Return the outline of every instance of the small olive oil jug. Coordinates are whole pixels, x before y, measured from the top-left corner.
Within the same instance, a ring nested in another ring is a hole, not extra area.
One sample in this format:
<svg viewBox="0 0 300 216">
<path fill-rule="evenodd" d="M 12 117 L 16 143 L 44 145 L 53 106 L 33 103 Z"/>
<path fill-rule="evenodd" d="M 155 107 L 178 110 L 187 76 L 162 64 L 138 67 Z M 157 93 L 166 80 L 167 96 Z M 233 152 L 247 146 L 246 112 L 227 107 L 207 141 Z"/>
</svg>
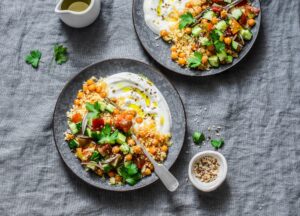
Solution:
<svg viewBox="0 0 300 216">
<path fill-rule="evenodd" d="M 59 15 L 60 19 L 66 24 L 72 27 L 77 28 L 82 28 L 87 26 L 94 22 L 98 16 L 100 12 L 101 4 L 101 0 L 60 0 L 57 4 L 55 8 L 55 13 Z"/>
</svg>

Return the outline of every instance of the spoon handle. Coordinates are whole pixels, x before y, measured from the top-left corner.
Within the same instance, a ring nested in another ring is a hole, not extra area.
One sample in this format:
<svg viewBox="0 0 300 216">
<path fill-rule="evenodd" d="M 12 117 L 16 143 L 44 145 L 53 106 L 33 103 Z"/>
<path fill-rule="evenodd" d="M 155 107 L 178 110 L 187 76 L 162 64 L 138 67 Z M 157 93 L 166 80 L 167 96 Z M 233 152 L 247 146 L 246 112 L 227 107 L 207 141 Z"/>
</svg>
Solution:
<svg viewBox="0 0 300 216">
<path fill-rule="evenodd" d="M 178 180 L 173 176 L 173 175 L 164 165 L 156 163 L 154 166 L 155 172 L 165 186 L 169 191 L 173 192 L 178 188 L 179 184 Z"/>
<path fill-rule="evenodd" d="M 154 170 L 156 174 L 160 179 L 167 189 L 172 192 L 176 190 L 178 188 L 179 184 L 178 180 L 174 177 L 170 171 L 162 164 L 157 163 L 152 157 L 146 149 L 139 141 L 135 136 L 136 135 L 132 135 L 132 137 L 135 141 L 138 146 L 140 146 L 147 157 L 153 165 L 154 166 Z"/>
</svg>

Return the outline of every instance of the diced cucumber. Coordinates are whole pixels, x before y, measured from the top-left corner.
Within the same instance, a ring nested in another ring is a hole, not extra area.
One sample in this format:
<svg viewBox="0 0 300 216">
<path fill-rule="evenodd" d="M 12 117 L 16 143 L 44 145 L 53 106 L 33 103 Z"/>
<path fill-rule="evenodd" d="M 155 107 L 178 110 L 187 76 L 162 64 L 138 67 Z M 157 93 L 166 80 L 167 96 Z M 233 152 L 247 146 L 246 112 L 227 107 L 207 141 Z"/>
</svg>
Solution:
<svg viewBox="0 0 300 216">
<path fill-rule="evenodd" d="M 203 18 L 204 18 L 211 21 L 213 17 L 216 17 L 216 14 L 212 11 L 206 11 L 208 12 L 204 13 Z"/>
<path fill-rule="evenodd" d="M 104 102 L 100 101 L 98 102 L 100 106 L 100 108 L 99 108 L 101 112 L 104 112 L 106 108 L 106 104 Z"/>
<path fill-rule="evenodd" d="M 78 147 L 79 145 L 79 143 L 74 139 L 72 140 L 67 144 L 69 145 L 70 149 L 74 149 Z"/>
<path fill-rule="evenodd" d="M 200 36 L 199 41 L 201 44 L 201 45 L 206 46 L 212 45 L 212 42 L 206 37 L 201 37 Z"/>
<path fill-rule="evenodd" d="M 227 62 L 228 63 L 232 63 L 233 61 L 233 57 L 231 55 L 227 55 L 226 63 Z"/>
<path fill-rule="evenodd" d="M 233 2 L 231 1 L 233 0 L 224 0 L 224 2 L 229 3 Z"/>
<path fill-rule="evenodd" d="M 119 132 L 117 136 L 116 142 L 120 144 L 122 144 L 126 143 L 126 136 L 123 134 Z"/>
<path fill-rule="evenodd" d="M 218 59 L 219 57 L 220 62 L 224 62 L 227 58 L 227 54 L 226 51 L 223 50 L 222 52 L 218 53 L 217 52 Z"/>
<path fill-rule="evenodd" d="M 93 133 L 91 129 L 90 128 L 86 128 L 86 132 L 87 136 L 92 138 Z"/>
<path fill-rule="evenodd" d="M 124 154 L 128 154 L 130 151 L 130 147 L 125 143 L 126 144 L 122 144 L 120 147 L 120 149 Z"/>
<path fill-rule="evenodd" d="M 192 30 L 192 35 L 195 36 L 195 37 L 200 35 L 202 29 L 198 26 L 195 26 Z"/>
<path fill-rule="evenodd" d="M 240 32 L 240 33 L 243 38 L 243 39 L 247 40 L 251 40 L 252 36 L 252 32 L 248 29 L 242 29 Z"/>
<path fill-rule="evenodd" d="M 109 112 L 111 113 L 115 110 L 115 106 L 114 106 L 111 104 L 107 104 L 105 109 Z"/>
<path fill-rule="evenodd" d="M 232 8 L 231 15 L 237 20 L 241 17 L 243 13 L 241 9 L 237 8 L 234 8 L 233 10 Z"/>
<path fill-rule="evenodd" d="M 214 55 L 215 56 L 210 56 L 208 59 L 209 64 L 213 67 L 219 67 L 219 61 L 218 56 Z"/>
<path fill-rule="evenodd" d="M 112 166 L 108 164 L 104 164 L 103 167 L 103 171 L 107 173 L 108 172 L 112 169 Z"/>
<path fill-rule="evenodd" d="M 79 131 L 76 124 L 72 122 L 68 122 L 68 124 L 72 134 L 77 134 Z"/>
<path fill-rule="evenodd" d="M 226 30 L 227 26 L 226 22 L 223 20 L 220 21 L 215 25 L 216 29 L 217 29 L 223 32 Z"/>
<path fill-rule="evenodd" d="M 239 45 L 236 41 L 232 41 L 231 45 L 234 50 L 237 50 Z"/>
</svg>

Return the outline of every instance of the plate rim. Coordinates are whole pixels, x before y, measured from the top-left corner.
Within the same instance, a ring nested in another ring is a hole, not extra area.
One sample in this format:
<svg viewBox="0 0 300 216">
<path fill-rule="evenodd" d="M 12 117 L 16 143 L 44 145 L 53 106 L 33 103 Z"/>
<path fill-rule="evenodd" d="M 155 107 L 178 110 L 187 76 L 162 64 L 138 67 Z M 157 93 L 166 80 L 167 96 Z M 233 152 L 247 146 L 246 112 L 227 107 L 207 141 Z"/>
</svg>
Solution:
<svg viewBox="0 0 300 216">
<path fill-rule="evenodd" d="M 260 11 L 258 18 L 257 27 L 257 32 L 254 36 L 250 42 L 250 48 L 247 50 L 242 58 L 237 58 L 235 64 L 228 64 L 228 67 L 222 70 L 217 71 L 212 73 L 209 73 L 211 70 L 203 71 L 199 70 L 199 74 L 193 73 L 194 74 L 189 74 L 181 72 L 178 71 L 180 70 L 174 70 L 170 68 L 154 58 L 150 51 L 148 50 L 142 42 L 137 30 L 136 26 L 136 22 L 134 14 L 136 10 L 134 6 L 136 1 L 141 1 L 139 0 L 133 0 L 132 3 L 132 20 L 135 32 L 139 41 L 143 48 L 150 57 L 157 63 L 164 68 L 172 72 L 183 76 L 192 77 L 206 77 L 216 75 L 222 73 L 231 69 L 238 65 L 249 53 L 256 41 L 260 31 L 261 25 L 262 11 L 261 4 L 260 0 L 254 0 L 258 2 L 258 3 Z M 178 65 L 176 66 L 180 68 L 185 69 Z M 205 73 L 203 72 L 207 72 L 207 73 Z M 192 69 L 187 69 L 190 70 Z"/>
<path fill-rule="evenodd" d="M 109 59 L 104 59 L 88 65 L 79 70 L 80 71 L 76 73 L 67 80 L 60 92 L 56 100 L 52 116 L 51 126 L 52 130 L 52 134 L 55 146 L 58 153 L 61 159 L 66 166 L 71 172 L 74 175 L 79 179 L 90 186 L 94 187 L 95 188 L 107 191 L 122 192 L 134 191 L 151 185 L 156 182 L 159 178 L 157 177 L 155 173 L 153 173 L 154 176 L 152 181 L 145 185 L 141 185 L 136 187 L 129 188 L 125 190 L 118 190 L 113 186 L 111 186 L 111 189 L 107 188 L 104 188 L 99 185 L 95 185 L 88 181 L 87 181 L 80 176 L 75 173 L 65 160 L 61 153 L 57 143 L 58 143 L 55 136 L 54 127 L 54 118 L 58 105 L 58 101 L 64 91 L 67 87 L 75 78 L 86 70 L 98 64 L 118 60 L 132 61 L 150 68 L 156 73 L 164 78 L 173 88 L 177 94 L 179 99 L 180 104 L 181 104 L 183 109 L 184 129 L 184 133 L 183 140 L 181 144 L 179 149 L 179 153 L 176 156 L 173 163 L 166 169 L 170 170 L 177 160 L 182 150 L 184 143 L 187 131 L 187 122 L 186 113 L 185 109 L 184 104 L 178 91 L 175 87 L 173 83 L 161 72 L 153 66 L 142 61 L 136 59 L 124 58 L 107 58 Z M 71 150 L 70 153 L 72 153 Z"/>
</svg>

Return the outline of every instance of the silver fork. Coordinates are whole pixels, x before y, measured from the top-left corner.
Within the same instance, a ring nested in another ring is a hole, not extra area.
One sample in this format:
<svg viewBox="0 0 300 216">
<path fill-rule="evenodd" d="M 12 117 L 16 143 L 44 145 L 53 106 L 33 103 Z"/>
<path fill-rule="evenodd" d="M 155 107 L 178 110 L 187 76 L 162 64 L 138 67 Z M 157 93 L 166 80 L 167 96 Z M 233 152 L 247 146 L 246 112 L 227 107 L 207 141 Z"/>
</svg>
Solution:
<svg viewBox="0 0 300 216">
<path fill-rule="evenodd" d="M 154 170 L 156 174 L 160 179 L 167 189 L 172 192 L 176 190 L 178 188 L 179 184 L 178 180 L 174 177 L 170 171 L 162 164 L 157 163 L 146 149 L 143 144 L 141 144 L 134 134 L 132 137 L 134 141 L 135 141 L 137 145 L 141 147 L 144 153 L 153 165 L 154 166 Z"/>
</svg>

